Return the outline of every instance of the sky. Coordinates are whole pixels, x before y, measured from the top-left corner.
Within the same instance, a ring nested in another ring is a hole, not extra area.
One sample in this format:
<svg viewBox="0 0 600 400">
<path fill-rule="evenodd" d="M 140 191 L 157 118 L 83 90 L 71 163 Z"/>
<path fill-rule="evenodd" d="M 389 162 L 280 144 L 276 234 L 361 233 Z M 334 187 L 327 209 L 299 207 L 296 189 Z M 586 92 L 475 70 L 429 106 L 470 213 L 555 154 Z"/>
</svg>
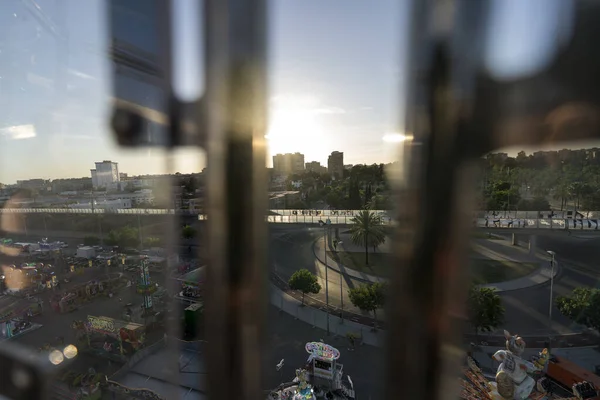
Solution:
<svg viewBox="0 0 600 400">
<path fill-rule="evenodd" d="M 305 154 L 305 161 L 318 161 L 325 165 L 331 151 L 343 151 L 346 164 L 391 162 L 397 159 L 394 144 L 382 139 L 393 133 L 400 133 L 403 125 L 403 57 L 409 23 L 408 0 L 270 0 L 268 29 L 269 127 L 266 133 L 269 145 L 267 166 L 275 153 L 300 151 Z M 88 176 L 96 161 L 111 160 L 119 163 L 119 170 L 132 175 L 171 172 L 199 172 L 206 163 L 202 149 L 187 148 L 176 151 L 174 171 L 166 171 L 165 152 L 159 148 L 124 149 L 117 146 L 107 125 L 110 112 L 109 101 L 113 93 L 113 70 L 105 54 L 109 36 L 105 0 L 35 0 L 41 8 L 66 34 L 67 52 L 60 53 L 65 47 L 24 8 L 20 0 L 1 0 L 0 5 L 0 38 L 11 38 L 0 43 L 0 169 L 0 183 L 12 183 L 19 179 L 40 178 L 50 179 Z M 562 0 L 493 0 L 495 20 L 491 22 L 484 61 L 492 74 L 501 79 L 533 73 L 552 58 L 552 44 L 568 36 L 568 11 L 560 8 Z M 182 99 L 195 99 L 203 92 L 201 60 L 201 38 L 191 32 L 197 20 L 199 0 L 177 0 L 175 37 L 176 67 L 175 89 Z M 153 105 L 159 95 L 149 87 L 119 80 L 122 93 Z M 66 95 L 55 89 L 54 82 L 61 70 L 66 75 Z M 537 16 L 540 23 L 532 28 L 528 15 Z M 145 5 L 148 0 L 126 0 Z"/>
<path fill-rule="evenodd" d="M 359 0 L 299 1 L 273 0 L 269 2 L 269 114 L 271 122 L 267 134 L 269 141 L 268 166 L 271 154 L 296 151 L 304 152 L 306 161 L 319 161 L 325 165 L 331 151 L 344 151 L 347 164 L 393 161 L 394 157 L 383 137 L 400 126 L 400 66 L 406 2 L 394 0 L 365 1 Z M 64 24 L 68 35 L 67 78 L 67 95 L 59 95 L 53 86 L 60 56 L 58 41 L 46 30 L 15 0 L 3 0 L 0 4 L 1 23 L 13 39 L 3 43 L 0 60 L 2 92 L 11 94 L 2 98 L 4 111 L 0 117 L 0 182 L 11 183 L 18 179 L 41 178 L 50 179 L 89 176 L 95 161 L 108 160 L 119 162 L 119 170 L 133 175 L 165 172 L 165 152 L 155 148 L 128 150 L 117 147 L 107 125 L 112 84 L 111 66 L 103 53 L 109 32 L 106 26 L 107 16 L 103 0 L 37 0 L 37 4 L 58 24 Z M 178 59 L 183 66 L 177 70 L 176 88 L 181 96 L 189 98 L 202 93 L 202 83 L 188 58 Z M 184 27 L 176 30 L 175 36 L 182 49 L 200 45 L 190 40 L 189 26 L 195 22 L 188 9 L 196 0 L 178 0 L 178 18 Z M 182 149 L 175 158 L 175 170 L 182 172 L 200 172 L 205 162 L 203 150 Z M 56 5 L 62 3 L 63 13 Z"/>
</svg>

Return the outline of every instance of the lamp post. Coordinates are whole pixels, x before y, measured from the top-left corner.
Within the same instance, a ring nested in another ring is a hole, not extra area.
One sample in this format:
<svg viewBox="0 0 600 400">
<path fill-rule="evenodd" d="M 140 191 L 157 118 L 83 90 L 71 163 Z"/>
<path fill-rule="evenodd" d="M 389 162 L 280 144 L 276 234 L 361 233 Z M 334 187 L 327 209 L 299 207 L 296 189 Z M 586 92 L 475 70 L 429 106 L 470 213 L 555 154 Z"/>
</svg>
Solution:
<svg viewBox="0 0 600 400">
<path fill-rule="evenodd" d="M 325 272 L 326 304 L 326 316 L 327 320 L 326 325 L 327 329 L 327 335 L 331 334 L 330 333 L 329 305 L 328 290 L 328 271 L 327 258 L 328 230 L 331 220 L 328 218 L 326 222 L 323 226 L 324 226 L 324 240 L 325 244 L 324 246 L 325 258 L 324 256 L 325 262 Z"/>
<path fill-rule="evenodd" d="M 341 269 L 339 272 L 340 278 L 340 290 L 341 310 L 341 314 L 340 323 L 343 323 L 343 276 Z M 340 241 L 336 243 L 334 248 L 337 254 L 337 246 L 344 243 L 341 241 Z"/>
<path fill-rule="evenodd" d="M 552 322 L 552 318 L 553 298 L 553 284 L 554 276 L 555 258 L 556 254 L 554 251 L 548 250 L 547 253 L 551 255 L 551 262 L 550 260 L 551 268 L 550 290 L 549 307 L 549 319 L 548 323 L 549 327 L 549 332 L 553 331 L 552 330 L 551 326 Z"/>
</svg>

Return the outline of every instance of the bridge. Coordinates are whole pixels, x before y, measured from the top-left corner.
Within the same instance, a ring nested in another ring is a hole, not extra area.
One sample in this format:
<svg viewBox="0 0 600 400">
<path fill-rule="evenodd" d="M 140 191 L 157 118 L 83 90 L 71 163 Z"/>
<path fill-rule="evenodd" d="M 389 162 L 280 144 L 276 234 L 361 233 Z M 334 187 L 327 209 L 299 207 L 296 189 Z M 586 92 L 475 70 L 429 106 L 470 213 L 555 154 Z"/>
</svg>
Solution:
<svg viewBox="0 0 600 400">
<path fill-rule="evenodd" d="M 577 212 L 573 211 L 536 212 L 530 211 L 515 212 L 495 211 L 477 212 L 473 214 L 472 226 L 478 228 L 491 231 L 500 230 L 511 233 L 528 231 L 533 234 L 542 230 L 552 231 L 559 230 L 578 230 L 592 232 L 599 231 L 600 225 L 600 212 L 596 211 Z M 197 210 L 175 209 L 143 209 L 139 208 L 123 209 L 81 208 L 0 208 L 0 214 L 78 214 L 89 215 L 93 214 L 108 215 L 137 215 L 141 216 L 164 215 L 194 216 L 201 220 L 207 220 L 207 215 Z M 304 210 L 272 209 L 267 212 L 266 219 L 268 223 L 283 224 L 317 224 L 328 221 L 331 225 L 351 225 L 353 218 L 362 210 Z M 387 210 L 372 210 L 381 217 L 383 225 L 392 225 L 396 223 Z"/>
</svg>

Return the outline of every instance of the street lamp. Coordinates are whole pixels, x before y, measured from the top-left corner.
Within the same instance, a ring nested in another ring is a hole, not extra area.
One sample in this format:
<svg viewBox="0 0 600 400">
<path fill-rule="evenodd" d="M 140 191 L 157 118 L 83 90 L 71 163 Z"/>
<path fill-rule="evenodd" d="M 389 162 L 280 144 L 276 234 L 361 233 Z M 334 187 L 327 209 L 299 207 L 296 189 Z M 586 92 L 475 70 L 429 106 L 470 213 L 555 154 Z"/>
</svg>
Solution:
<svg viewBox="0 0 600 400">
<path fill-rule="evenodd" d="M 340 323 L 343 323 L 343 275 L 341 269 L 339 270 L 340 280 L 340 290 L 341 310 L 341 314 Z M 343 244 L 343 242 L 342 241 L 339 241 L 336 243 L 335 250 L 337 254 L 337 246 Z"/>
<path fill-rule="evenodd" d="M 327 327 L 327 336 L 330 332 L 329 319 L 329 309 L 328 286 L 328 269 L 327 260 L 328 230 L 330 223 L 331 225 L 331 221 L 328 217 L 327 222 L 323 224 L 324 230 L 324 242 L 325 242 L 324 246 L 325 258 L 324 256 L 325 262 L 325 271 L 326 303 L 326 307 Z"/>
<path fill-rule="evenodd" d="M 552 256 L 550 263 L 551 265 L 550 290 L 549 309 L 549 323 L 548 321 L 549 328 L 549 332 L 551 332 L 552 317 L 553 299 L 553 284 L 554 276 L 555 258 L 556 254 L 554 251 L 548 250 L 546 252 Z"/>
</svg>

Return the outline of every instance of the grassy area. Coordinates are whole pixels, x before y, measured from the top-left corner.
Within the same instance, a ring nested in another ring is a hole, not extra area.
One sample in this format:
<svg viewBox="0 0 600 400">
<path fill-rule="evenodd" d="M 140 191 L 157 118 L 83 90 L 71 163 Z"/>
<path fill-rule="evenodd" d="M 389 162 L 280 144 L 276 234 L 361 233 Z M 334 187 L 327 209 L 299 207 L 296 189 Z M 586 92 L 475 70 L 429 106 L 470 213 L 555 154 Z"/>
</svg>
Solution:
<svg viewBox="0 0 600 400">
<path fill-rule="evenodd" d="M 499 260 L 477 259 L 471 259 L 469 267 L 474 284 L 484 284 L 497 283 L 517 279 L 528 275 L 538 268 L 540 264 L 534 263 L 522 263 Z"/>
<path fill-rule="evenodd" d="M 365 265 L 365 252 L 346 252 L 344 251 L 336 253 L 328 250 L 327 255 L 333 259 L 347 267 L 367 274 L 385 277 L 389 277 L 391 269 L 391 256 L 389 253 L 377 252 L 375 253 L 369 252 L 369 266 Z"/>
<path fill-rule="evenodd" d="M 522 263 L 498 260 L 476 259 L 472 259 L 469 263 L 469 269 L 474 283 L 479 284 L 484 284 L 497 283 L 517 279 L 528 275 L 540 266 L 536 263 Z M 364 252 L 328 252 L 328 257 L 332 258 L 345 266 L 364 273 L 388 278 L 391 274 L 391 255 L 383 252 L 369 253 L 369 266 L 365 266 L 365 256 Z"/>
</svg>

